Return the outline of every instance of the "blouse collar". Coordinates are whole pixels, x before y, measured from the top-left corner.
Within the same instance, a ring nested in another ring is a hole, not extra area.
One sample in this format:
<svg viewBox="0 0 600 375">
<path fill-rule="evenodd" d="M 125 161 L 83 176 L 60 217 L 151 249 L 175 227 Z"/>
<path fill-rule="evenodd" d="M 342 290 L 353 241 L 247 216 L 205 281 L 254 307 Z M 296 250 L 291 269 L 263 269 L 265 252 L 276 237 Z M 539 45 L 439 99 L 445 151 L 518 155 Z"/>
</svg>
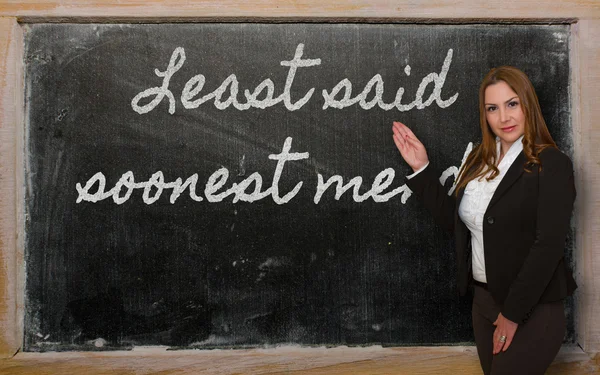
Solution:
<svg viewBox="0 0 600 375">
<path fill-rule="evenodd" d="M 517 156 L 523 149 L 523 145 L 522 141 L 525 135 L 521 135 L 510 147 L 506 154 L 504 155 L 503 159 L 507 159 L 507 157 L 510 159 Z M 496 136 L 496 146 L 498 159 L 500 157 L 501 151 L 501 147 L 500 138 Z"/>
</svg>

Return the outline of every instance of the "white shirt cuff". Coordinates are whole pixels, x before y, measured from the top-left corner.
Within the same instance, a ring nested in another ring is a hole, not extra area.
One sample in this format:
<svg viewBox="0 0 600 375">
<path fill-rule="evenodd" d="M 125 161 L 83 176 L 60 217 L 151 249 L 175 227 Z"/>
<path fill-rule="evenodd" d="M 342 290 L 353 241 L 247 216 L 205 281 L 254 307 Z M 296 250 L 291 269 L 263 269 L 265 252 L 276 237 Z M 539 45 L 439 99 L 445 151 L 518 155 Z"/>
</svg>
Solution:
<svg viewBox="0 0 600 375">
<path fill-rule="evenodd" d="M 413 173 L 413 174 L 406 176 L 406 178 L 410 179 L 414 177 L 424 170 L 429 164 L 429 162 L 427 162 L 426 165 L 425 165 Z"/>
</svg>

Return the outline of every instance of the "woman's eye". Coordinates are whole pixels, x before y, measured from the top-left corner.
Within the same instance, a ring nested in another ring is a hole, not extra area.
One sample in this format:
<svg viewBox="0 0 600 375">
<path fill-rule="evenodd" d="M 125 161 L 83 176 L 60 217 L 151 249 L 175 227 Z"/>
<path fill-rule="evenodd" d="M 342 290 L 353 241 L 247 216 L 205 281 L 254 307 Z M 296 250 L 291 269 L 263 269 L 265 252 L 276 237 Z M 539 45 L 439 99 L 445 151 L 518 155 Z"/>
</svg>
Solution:
<svg viewBox="0 0 600 375">
<path fill-rule="evenodd" d="M 488 108 L 487 106 L 487 111 L 490 112 L 494 111 L 495 109 L 496 111 L 496 107 L 494 106 L 489 106 Z"/>
<path fill-rule="evenodd" d="M 520 104 L 519 103 L 518 101 L 512 101 L 508 103 L 508 106 L 512 108 L 515 107 L 516 107 Z"/>
</svg>

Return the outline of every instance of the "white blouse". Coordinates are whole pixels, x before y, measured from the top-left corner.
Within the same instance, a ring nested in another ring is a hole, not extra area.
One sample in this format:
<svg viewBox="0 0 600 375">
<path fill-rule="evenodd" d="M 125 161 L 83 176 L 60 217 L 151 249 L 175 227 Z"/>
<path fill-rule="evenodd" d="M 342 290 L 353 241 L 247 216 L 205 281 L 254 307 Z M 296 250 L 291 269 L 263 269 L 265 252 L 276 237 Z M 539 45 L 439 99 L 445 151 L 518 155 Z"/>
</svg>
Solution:
<svg viewBox="0 0 600 375">
<path fill-rule="evenodd" d="M 483 236 L 483 218 L 489 204 L 496 189 L 510 167 L 523 149 L 522 141 L 523 135 L 518 140 L 513 143 L 498 165 L 499 175 L 492 180 L 488 181 L 483 177 L 472 180 L 466 185 L 463 197 L 458 210 L 459 217 L 465 224 L 471 233 L 472 257 L 472 266 L 473 276 L 475 280 L 483 283 L 487 282 L 485 267 L 484 247 Z M 499 157 L 501 146 L 499 140 L 497 138 L 497 154 Z"/>
<path fill-rule="evenodd" d="M 471 233 L 472 257 L 472 269 L 474 279 L 483 283 L 487 282 L 485 267 L 484 247 L 483 236 L 483 218 L 489 204 L 494 193 L 500 182 L 517 157 L 523 149 L 522 139 L 522 135 L 518 140 L 513 143 L 501 161 L 498 166 L 499 174 L 493 180 L 487 181 L 485 176 L 475 180 L 471 180 L 467 185 L 458 210 L 459 217 L 465 224 Z M 429 163 L 407 177 L 409 179 L 415 176 L 425 169 L 429 164 Z M 501 149 L 499 138 L 496 139 L 497 153 L 499 158 Z"/>
</svg>

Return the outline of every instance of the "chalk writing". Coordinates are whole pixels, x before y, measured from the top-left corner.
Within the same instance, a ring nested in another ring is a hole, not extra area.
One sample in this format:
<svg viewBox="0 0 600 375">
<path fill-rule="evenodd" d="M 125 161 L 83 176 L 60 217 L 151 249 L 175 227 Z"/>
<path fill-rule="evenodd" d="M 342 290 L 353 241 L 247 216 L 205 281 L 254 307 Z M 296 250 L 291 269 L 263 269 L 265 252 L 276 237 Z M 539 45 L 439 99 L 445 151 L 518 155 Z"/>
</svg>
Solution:
<svg viewBox="0 0 600 375">
<path fill-rule="evenodd" d="M 80 183 L 75 184 L 78 195 L 76 203 L 85 201 L 94 203 L 112 197 L 114 203 L 118 205 L 125 203 L 131 196 L 134 189 L 144 189 L 142 199 L 144 203 L 151 204 L 157 201 L 165 189 L 173 189 L 170 198 L 170 204 L 174 203 L 184 190 L 188 189 L 191 198 L 196 201 L 203 201 L 202 197 L 196 195 L 197 174 L 192 175 L 183 184 L 181 178 L 175 179 L 177 181 L 166 183 L 162 171 L 155 172 L 148 181 L 135 182 L 133 171 L 127 171 L 121 177 L 115 186 L 106 192 L 106 177 L 100 171 L 90 178 L 83 187 Z M 262 192 L 262 177 L 257 171 L 239 183 L 233 183 L 229 189 L 218 193 L 225 185 L 229 177 L 229 170 L 223 167 L 214 172 L 208 179 L 204 189 L 204 194 L 208 202 L 217 203 L 229 196 L 234 195 L 233 202 L 243 201 L 252 202 L 262 199 L 270 195 L 274 202 L 281 205 L 290 201 L 301 189 L 303 182 L 298 182 L 291 191 L 281 196 L 278 184 L 286 162 L 305 159 L 309 158 L 309 153 L 291 153 L 292 138 L 288 137 L 285 141 L 281 153 L 269 155 L 269 159 L 277 161 L 271 187 Z M 151 188 L 156 188 L 155 196 L 150 196 Z M 254 190 L 249 193 L 245 191 L 254 184 Z M 96 186 L 95 194 L 89 193 Z M 120 195 L 124 187 L 126 193 Z"/>
<path fill-rule="evenodd" d="M 321 64 L 321 59 L 302 59 L 305 44 L 298 44 L 293 60 L 287 61 L 281 61 L 279 65 L 289 67 L 288 74 L 282 94 L 276 98 L 273 97 L 275 89 L 274 84 L 271 79 L 266 79 L 257 86 L 251 94 L 247 88 L 244 92 L 246 103 L 240 103 L 237 98 L 239 89 L 239 83 L 235 74 L 230 75 L 214 91 L 194 100 L 191 100 L 200 93 L 205 83 L 205 76 L 201 74 L 193 76 L 185 85 L 181 95 L 182 106 L 187 109 L 194 109 L 213 98 L 215 107 L 221 110 L 227 109 L 230 105 L 239 110 L 246 110 L 250 108 L 258 108 L 262 109 L 273 106 L 282 102 L 289 111 L 294 111 L 300 108 L 309 101 L 315 89 L 311 89 L 299 100 L 293 103 L 291 92 L 297 69 L 301 67 L 309 67 Z M 170 77 L 180 69 L 185 61 L 185 50 L 181 47 L 177 47 L 172 54 L 169 64 L 165 72 L 155 70 L 156 75 L 163 78 L 162 86 L 151 88 L 137 94 L 132 100 L 131 105 L 134 111 L 140 114 L 148 113 L 152 110 L 167 96 L 169 100 L 169 114 L 175 114 L 175 98 L 169 89 Z M 149 103 L 139 106 L 140 100 L 155 96 Z M 257 99 L 266 88 L 266 96 L 261 100 Z M 222 97 L 228 90 L 228 98 L 223 101 Z"/>
<path fill-rule="evenodd" d="M 291 152 L 292 144 L 292 137 L 287 137 L 279 154 L 269 154 L 268 159 L 277 161 L 270 188 L 263 190 L 263 179 L 260 173 L 255 172 L 240 182 L 234 183 L 227 189 L 223 190 L 229 178 L 229 170 L 223 166 L 210 175 L 204 187 L 204 196 L 207 202 L 218 203 L 231 196 L 233 203 L 241 202 L 254 202 L 270 196 L 276 204 L 281 205 L 288 203 L 298 194 L 303 185 L 303 181 L 298 181 L 292 190 L 282 195 L 278 185 L 286 163 L 310 158 L 308 152 Z M 172 189 L 169 200 L 172 205 L 187 189 L 191 199 L 200 203 L 205 199 L 197 194 L 198 174 L 193 174 L 184 181 L 180 177 L 172 182 L 166 182 L 162 171 L 157 171 L 146 181 L 136 182 L 132 171 L 127 171 L 120 178 L 113 188 L 106 192 L 106 176 L 101 172 L 94 174 L 84 185 L 76 183 L 77 196 L 76 203 L 86 202 L 95 203 L 112 197 L 114 204 L 121 205 L 130 199 L 135 189 L 143 189 L 142 200 L 147 205 L 155 203 L 161 196 L 165 190 Z M 364 179 L 360 176 L 353 177 L 345 184 L 342 176 L 334 175 L 325 180 L 322 174 L 318 173 L 316 190 L 313 200 L 314 204 L 319 204 L 329 188 L 335 184 L 334 200 L 339 200 L 348 191 L 352 189 L 352 199 L 357 203 L 365 201 L 370 198 L 377 203 L 386 202 L 401 193 L 401 204 L 406 203 L 412 192 L 405 184 L 384 193 L 393 183 L 396 171 L 392 168 L 386 168 L 375 177 L 370 189 L 362 194 L 360 192 Z M 451 175 L 456 179 L 459 168 L 451 166 L 442 173 L 440 182 L 443 186 Z M 470 142 L 463 156 L 462 164 L 473 147 Z M 454 190 L 454 185 L 449 193 Z"/>
<path fill-rule="evenodd" d="M 446 169 L 442 174 L 439 179 L 440 183 L 445 186 L 447 180 L 450 176 L 454 176 L 454 182 L 451 188 L 448 192 L 448 195 L 451 195 L 454 191 L 456 187 L 458 174 L 460 169 L 464 164 L 468 156 L 473 148 L 473 143 L 469 142 L 463 156 L 460 167 L 452 166 Z"/>
<path fill-rule="evenodd" d="M 275 83 L 267 77 L 252 90 L 244 89 L 245 102 L 238 99 L 240 84 L 235 74 L 228 75 L 216 89 L 200 97 L 207 78 L 201 74 L 194 75 L 185 84 L 181 92 L 180 100 L 184 109 L 194 109 L 211 100 L 217 109 L 224 110 L 232 106 L 241 111 L 252 108 L 265 109 L 283 102 L 286 110 L 295 111 L 303 107 L 312 98 L 315 88 L 310 88 L 299 100 L 292 100 L 293 83 L 299 68 L 307 68 L 321 65 L 321 59 L 303 59 L 304 44 L 297 45 L 294 57 L 288 61 L 281 61 L 280 65 L 289 69 L 282 93 L 275 98 Z M 330 90 L 322 89 L 323 104 L 322 109 L 334 108 L 341 109 L 357 104 L 363 109 L 368 110 L 376 106 L 386 111 L 394 109 L 404 112 L 415 108 L 419 110 L 426 108 L 434 102 L 441 108 L 447 108 L 457 100 L 458 92 L 447 99 L 442 99 L 442 91 L 452 60 L 453 50 L 449 48 L 439 73 L 432 72 L 423 77 L 412 102 L 407 104 L 401 102 L 405 92 L 403 87 L 397 88 L 394 102 L 388 103 L 383 102 L 384 80 L 380 74 L 375 74 L 367 83 L 359 94 L 352 98 L 352 82 L 346 77 Z M 176 111 L 176 102 L 175 97 L 169 86 L 171 78 L 182 67 L 186 60 L 184 47 L 177 47 L 173 52 L 165 72 L 155 69 L 155 75 L 163 78 L 161 86 L 149 88 L 135 95 L 131 102 L 132 109 L 139 114 L 145 114 L 156 108 L 166 97 L 168 101 L 168 112 L 173 115 Z M 425 101 L 423 95 L 431 82 L 434 86 L 430 95 Z M 404 69 L 405 76 L 411 76 L 411 67 L 407 64 Z M 139 103 L 150 98 L 149 102 L 145 104 Z M 367 101 L 367 97 L 374 93 L 373 97 Z"/>
<path fill-rule="evenodd" d="M 358 176 L 353 178 L 345 185 L 343 183 L 343 178 L 338 175 L 331 176 L 325 183 L 322 175 L 318 173 L 318 184 L 316 193 L 314 197 L 314 203 L 318 204 L 326 190 L 333 184 L 336 183 L 335 198 L 338 201 L 344 193 L 351 188 L 353 188 L 353 200 L 356 202 L 362 202 L 370 198 L 379 203 L 387 201 L 396 195 L 402 193 L 401 201 L 404 205 L 413 192 L 405 185 L 399 187 L 386 194 L 379 195 L 390 186 L 395 176 L 395 172 L 393 168 L 388 168 L 378 174 L 375 179 L 370 190 L 361 196 L 359 193 L 362 182 L 362 177 Z"/>
<path fill-rule="evenodd" d="M 366 110 L 373 108 L 376 105 L 380 108 L 387 111 L 395 108 L 399 111 L 403 112 L 411 110 L 412 108 L 423 109 L 431 104 L 435 101 L 440 108 L 446 108 L 455 102 L 458 97 L 458 92 L 446 100 L 441 100 L 441 94 L 452 59 L 453 50 L 449 48 L 440 73 L 431 73 L 424 77 L 418 88 L 414 101 L 408 104 L 401 104 L 405 89 L 401 87 L 397 90 L 394 102 L 388 103 L 383 103 L 384 83 L 382 76 L 377 74 L 367 83 L 361 93 L 351 99 L 352 88 L 352 84 L 348 79 L 344 79 L 337 84 L 330 92 L 323 90 L 322 95 L 325 100 L 323 106 L 323 110 L 331 107 L 341 109 L 359 103 L 360 107 Z M 429 98 L 423 103 L 423 95 L 428 85 L 433 82 L 435 87 Z M 373 97 L 369 102 L 365 100 L 375 88 L 375 93 Z M 407 65 L 404 70 L 406 75 L 410 76 L 410 66 Z M 343 97 L 337 101 L 335 98 L 343 89 Z"/>
</svg>

